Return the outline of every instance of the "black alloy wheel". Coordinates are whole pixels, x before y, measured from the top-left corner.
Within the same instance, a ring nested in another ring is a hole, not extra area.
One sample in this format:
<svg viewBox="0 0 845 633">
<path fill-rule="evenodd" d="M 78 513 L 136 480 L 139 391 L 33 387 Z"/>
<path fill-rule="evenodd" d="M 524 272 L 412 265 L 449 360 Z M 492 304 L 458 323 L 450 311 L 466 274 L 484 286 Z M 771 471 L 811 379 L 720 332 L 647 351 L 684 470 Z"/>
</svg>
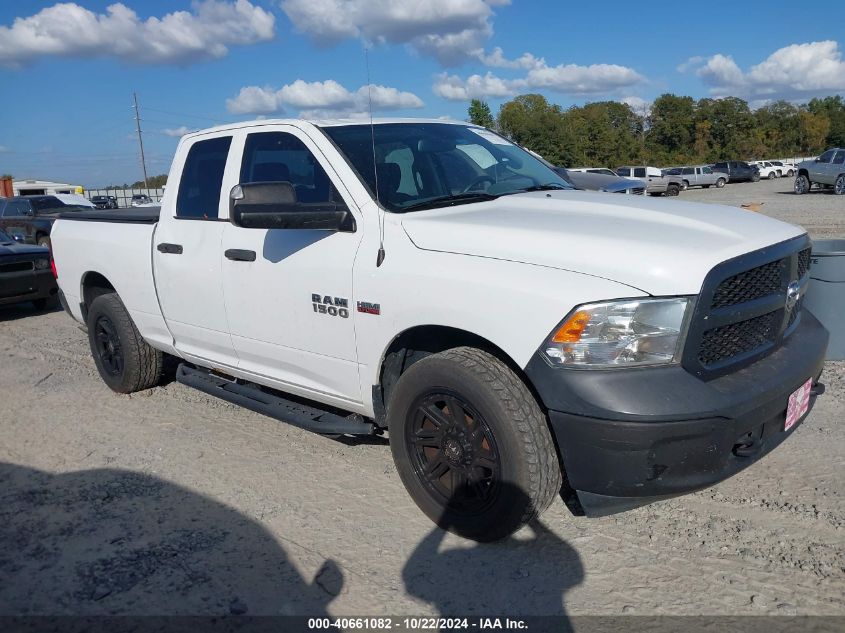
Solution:
<svg viewBox="0 0 845 633">
<path fill-rule="evenodd" d="M 405 441 L 415 473 L 430 495 L 443 507 L 460 514 L 476 514 L 484 511 L 494 503 L 501 486 L 500 456 L 496 441 L 488 424 L 474 407 L 456 394 L 437 391 L 423 395 L 415 404 L 412 423 L 407 426 Z"/>
<path fill-rule="evenodd" d="M 95 327 L 95 338 L 97 345 L 97 353 L 104 369 L 113 376 L 122 376 L 124 369 L 124 360 L 121 342 L 114 325 L 108 317 L 104 316 L 100 316 L 97 321 Z"/>
</svg>

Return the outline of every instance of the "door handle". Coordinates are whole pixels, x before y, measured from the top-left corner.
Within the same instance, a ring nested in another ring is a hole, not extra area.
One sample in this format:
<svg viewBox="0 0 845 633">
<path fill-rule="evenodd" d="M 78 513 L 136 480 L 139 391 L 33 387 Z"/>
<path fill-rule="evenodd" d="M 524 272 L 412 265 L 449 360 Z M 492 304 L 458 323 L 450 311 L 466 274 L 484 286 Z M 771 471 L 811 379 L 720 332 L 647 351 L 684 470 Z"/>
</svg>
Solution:
<svg viewBox="0 0 845 633">
<path fill-rule="evenodd" d="M 237 249 L 227 249 L 225 253 L 226 258 L 233 261 L 255 262 L 256 258 L 256 251 Z"/>
<path fill-rule="evenodd" d="M 161 243 L 157 245 L 157 250 L 162 253 L 167 254 L 183 254 L 183 249 L 182 245 L 169 243 Z"/>
</svg>

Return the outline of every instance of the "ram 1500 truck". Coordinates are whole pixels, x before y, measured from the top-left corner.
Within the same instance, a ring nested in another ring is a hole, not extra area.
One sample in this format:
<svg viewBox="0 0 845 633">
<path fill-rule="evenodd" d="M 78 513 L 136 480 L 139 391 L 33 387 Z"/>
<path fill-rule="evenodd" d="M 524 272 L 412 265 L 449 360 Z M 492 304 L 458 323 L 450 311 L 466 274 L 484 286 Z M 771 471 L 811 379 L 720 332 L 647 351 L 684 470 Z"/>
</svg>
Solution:
<svg viewBox="0 0 845 633">
<path fill-rule="evenodd" d="M 67 214 L 53 228 L 53 250 L 65 307 L 86 328 L 96 366 L 107 386 L 121 394 L 149 388 L 160 380 L 165 354 L 180 358 L 177 380 L 241 405 L 326 435 L 387 433 L 400 478 L 419 507 L 439 525 L 475 540 L 493 540 L 506 536 L 545 510 L 562 489 L 576 495 L 586 515 L 607 514 L 712 485 L 753 463 L 795 432 L 818 394 L 828 333 L 801 304 L 808 282 L 811 242 L 801 228 L 736 208 L 577 191 L 529 153 L 493 132 L 469 124 L 422 120 L 337 121 L 263 120 L 190 133 L 178 145 L 161 208 Z"/>
</svg>

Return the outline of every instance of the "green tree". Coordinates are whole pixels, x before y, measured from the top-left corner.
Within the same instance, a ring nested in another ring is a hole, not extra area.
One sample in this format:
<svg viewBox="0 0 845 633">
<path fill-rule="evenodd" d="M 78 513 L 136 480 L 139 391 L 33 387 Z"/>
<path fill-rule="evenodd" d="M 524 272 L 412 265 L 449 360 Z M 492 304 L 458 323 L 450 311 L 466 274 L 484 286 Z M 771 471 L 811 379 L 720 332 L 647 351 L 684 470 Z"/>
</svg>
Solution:
<svg viewBox="0 0 845 633">
<path fill-rule="evenodd" d="M 830 120 L 826 114 L 822 113 L 816 114 L 805 110 L 798 113 L 798 124 L 800 139 L 800 149 L 803 153 L 810 154 L 820 153 L 825 147 L 828 134 L 830 130 Z"/>
<path fill-rule="evenodd" d="M 497 120 L 498 130 L 520 145 L 536 152 L 554 164 L 561 165 L 571 164 L 572 156 L 573 139 L 564 125 L 564 119 L 560 106 L 550 104 L 543 95 L 530 94 L 518 96 L 501 106 Z"/>
<path fill-rule="evenodd" d="M 655 100 L 652 106 L 650 116 L 650 127 L 646 137 L 646 146 L 650 154 L 666 162 L 683 162 L 692 156 L 695 136 L 695 103 L 692 97 L 669 94 L 663 94 Z"/>
<path fill-rule="evenodd" d="M 841 95 L 824 97 L 823 99 L 813 98 L 807 105 L 809 112 L 818 115 L 823 114 L 827 116 L 830 122 L 829 131 L 826 138 L 825 146 L 845 147 L 845 101 Z"/>
<path fill-rule="evenodd" d="M 469 121 L 474 124 L 491 129 L 495 128 L 495 120 L 490 109 L 489 105 L 485 102 L 477 99 L 473 99 L 470 104 L 468 111 Z"/>
</svg>

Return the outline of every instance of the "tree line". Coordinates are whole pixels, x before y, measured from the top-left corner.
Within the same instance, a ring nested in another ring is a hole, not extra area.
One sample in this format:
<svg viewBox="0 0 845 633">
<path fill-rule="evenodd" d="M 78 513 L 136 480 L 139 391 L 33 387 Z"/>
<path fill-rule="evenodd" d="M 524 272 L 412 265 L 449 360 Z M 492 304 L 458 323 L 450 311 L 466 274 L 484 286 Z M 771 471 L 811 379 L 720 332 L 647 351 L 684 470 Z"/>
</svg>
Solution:
<svg viewBox="0 0 845 633">
<path fill-rule="evenodd" d="M 770 158 L 817 155 L 828 147 L 845 147 L 845 102 L 841 96 L 815 98 L 804 104 L 797 105 L 783 100 L 752 110 L 747 102 L 737 97 L 717 99 L 662 94 L 649 108 L 635 109 L 625 103 L 610 101 L 596 102 L 564 109 L 538 94 L 519 95 L 501 106 L 495 118 L 488 104 L 480 100 L 473 100 L 468 108 L 469 121 L 497 131 L 558 165 L 569 167 L 590 166 L 615 166 L 634 163 L 660 166 L 717 162 L 721 160 L 757 160 Z"/>
</svg>

